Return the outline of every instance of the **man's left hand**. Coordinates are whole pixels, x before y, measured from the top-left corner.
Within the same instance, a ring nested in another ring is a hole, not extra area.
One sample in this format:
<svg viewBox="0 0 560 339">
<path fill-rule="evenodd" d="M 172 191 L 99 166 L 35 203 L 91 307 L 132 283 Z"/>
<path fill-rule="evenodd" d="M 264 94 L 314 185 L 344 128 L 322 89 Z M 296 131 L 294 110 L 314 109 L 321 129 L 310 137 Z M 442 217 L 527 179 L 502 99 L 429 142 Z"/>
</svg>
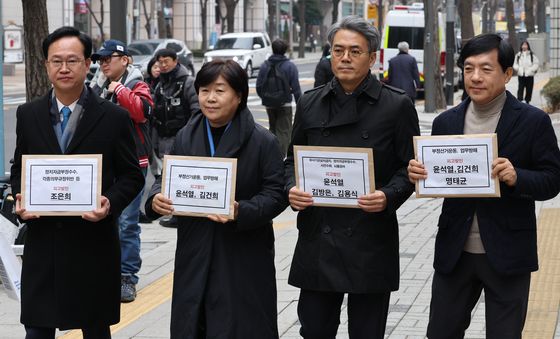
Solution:
<svg viewBox="0 0 560 339">
<path fill-rule="evenodd" d="M 115 81 L 112 81 L 109 85 L 107 89 L 109 93 L 113 93 L 115 89 L 120 83 Z"/>
<path fill-rule="evenodd" d="M 387 206 L 387 201 L 384 191 L 377 190 L 372 193 L 369 193 L 358 198 L 358 206 L 366 212 L 380 212 L 385 210 Z"/>
<path fill-rule="evenodd" d="M 498 158 L 493 161 L 492 166 L 492 178 L 498 177 L 499 181 L 503 182 L 507 185 L 511 187 L 516 185 L 517 178 L 517 174 L 515 168 L 507 158 Z"/>
<path fill-rule="evenodd" d="M 82 214 L 82 218 L 91 222 L 97 222 L 105 218 L 106 218 L 110 211 L 110 203 L 107 197 L 103 196 L 101 196 L 101 207 L 90 212 L 85 212 L 87 213 Z"/>
</svg>

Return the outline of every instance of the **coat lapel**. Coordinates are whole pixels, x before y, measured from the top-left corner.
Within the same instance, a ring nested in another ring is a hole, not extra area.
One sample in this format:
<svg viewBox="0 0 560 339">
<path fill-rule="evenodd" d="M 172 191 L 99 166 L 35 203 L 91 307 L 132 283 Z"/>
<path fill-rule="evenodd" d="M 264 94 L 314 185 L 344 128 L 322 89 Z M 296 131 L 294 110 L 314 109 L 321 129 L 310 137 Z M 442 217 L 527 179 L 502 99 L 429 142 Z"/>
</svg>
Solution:
<svg viewBox="0 0 560 339">
<path fill-rule="evenodd" d="M 498 149 L 501 149 L 507 141 L 508 137 L 514 126 L 516 122 L 519 118 L 522 111 L 522 105 L 508 92 L 506 92 L 507 96 L 496 130 L 498 138 Z"/>
<path fill-rule="evenodd" d="M 55 133 L 51 119 L 50 112 L 50 100 L 51 92 L 50 92 L 36 101 L 32 109 L 35 117 L 37 120 L 37 126 L 44 126 L 39 129 L 38 133 L 40 133 L 45 141 L 49 153 L 56 154 L 61 154 L 60 146 L 59 146 L 57 137 Z"/>
<path fill-rule="evenodd" d="M 101 105 L 102 99 L 90 91 L 86 104 L 83 108 L 81 120 L 78 122 L 77 126 L 76 131 L 69 144 L 65 153 L 69 154 L 73 152 L 77 146 L 81 143 L 83 139 L 87 137 L 96 126 L 97 123 L 105 113 L 105 108 Z"/>
</svg>

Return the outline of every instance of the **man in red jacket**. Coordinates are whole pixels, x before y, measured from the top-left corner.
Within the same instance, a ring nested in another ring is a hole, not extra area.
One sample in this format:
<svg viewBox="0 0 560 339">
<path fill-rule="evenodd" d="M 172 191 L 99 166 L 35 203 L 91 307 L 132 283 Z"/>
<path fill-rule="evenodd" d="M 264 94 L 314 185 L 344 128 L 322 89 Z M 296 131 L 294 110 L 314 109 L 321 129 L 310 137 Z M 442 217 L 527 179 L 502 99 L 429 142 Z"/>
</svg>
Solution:
<svg viewBox="0 0 560 339">
<path fill-rule="evenodd" d="M 149 87 L 143 80 L 141 72 L 130 64 L 130 57 L 125 44 L 117 40 L 106 40 L 99 51 L 91 56 L 92 60 L 99 63 L 103 75 L 99 76 L 98 80 L 93 86 L 94 91 L 102 97 L 119 105 L 127 110 L 134 124 L 136 145 L 139 163 L 145 177 L 147 175 L 148 157 L 151 153 L 151 146 L 148 122 L 149 115 L 153 107 L 153 102 Z M 141 267 L 140 248 L 140 228 L 139 223 L 140 207 L 143 193 L 143 189 L 139 194 L 122 213 L 119 218 L 121 253 L 121 302 L 134 302 L 136 295 L 136 285 L 138 281 L 137 274 Z"/>
</svg>

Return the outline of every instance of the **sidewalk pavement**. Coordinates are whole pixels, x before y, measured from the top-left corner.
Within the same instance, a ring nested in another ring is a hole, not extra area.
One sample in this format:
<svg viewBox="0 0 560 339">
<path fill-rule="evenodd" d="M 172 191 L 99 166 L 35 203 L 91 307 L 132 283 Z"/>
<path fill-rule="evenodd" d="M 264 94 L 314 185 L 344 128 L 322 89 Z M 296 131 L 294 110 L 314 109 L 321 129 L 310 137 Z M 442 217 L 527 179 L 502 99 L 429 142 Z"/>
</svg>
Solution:
<svg viewBox="0 0 560 339">
<path fill-rule="evenodd" d="M 386 338 L 402 339 L 407 338 L 424 338 L 428 320 L 431 285 L 434 242 L 442 199 L 428 198 L 419 199 L 412 196 L 398 211 L 400 235 L 400 289 L 391 295 L 386 334 Z M 142 225 L 142 257 L 143 261 L 138 287 L 139 291 L 137 300 L 132 303 L 122 305 L 121 322 L 112 328 L 113 338 L 169 338 L 169 333 L 173 263 L 176 243 L 176 230 L 162 227 L 156 221 Z M 524 337 L 537 339 L 560 338 L 560 329 L 557 325 L 560 295 L 560 230 L 557 226 L 560 221 L 560 196 L 545 202 L 539 202 L 536 208 L 539 219 L 539 242 L 540 272 L 533 274 L 528 317 Z M 277 274 L 278 302 L 278 323 L 281 339 L 300 338 L 297 311 L 298 289 L 286 284 L 298 232 L 295 225 L 297 214 L 288 208 L 274 220 L 276 240 L 276 255 L 275 262 Z M 20 304 L 8 298 L 0 288 L 0 337 L 6 339 L 24 338 L 24 328 L 19 322 Z M 465 338 L 485 338 L 484 302 L 481 298 L 474 310 L 471 324 Z M 538 93 L 548 77 L 548 73 L 539 73 L 536 78 L 533 104 L 540 106 L 543 100 Z M 425 133 L 429 133 L 431 122 L 437 114 L 423 112 L 423 107 L 418 106 L 419 119 Z M 348 338 L 347 329 L 346 300 L 343 306 L 338 338 Z M 59 338 L 82 338 L 79 331 L 58 332 Z M 518 81 L 514 77 L 507 88 L 515 95 Z M 554 118 L 555 128 L 560 124 L 560 120 Z"/>
</svg>

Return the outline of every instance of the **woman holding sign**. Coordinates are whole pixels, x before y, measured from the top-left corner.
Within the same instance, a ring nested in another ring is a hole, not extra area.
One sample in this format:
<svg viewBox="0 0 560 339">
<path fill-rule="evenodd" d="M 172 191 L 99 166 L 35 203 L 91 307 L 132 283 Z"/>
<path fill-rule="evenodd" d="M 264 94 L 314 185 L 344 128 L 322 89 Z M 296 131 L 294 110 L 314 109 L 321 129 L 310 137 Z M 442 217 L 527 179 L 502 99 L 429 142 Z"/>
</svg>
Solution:
<svg viewBox="0 0 560 339">
<path fill-rule="evenodd" d="M 217 60 L 204 65 L 197 74 L 195 85 L 202 113 L 194 115 L 186 126 L 178 132 L 172 155 L 182 155 L 204 157 L 237 158 L 237 166 L 234 215 L 233 221 L 218 215 L 209 215 L 205 217 L 179 217 L 178 236 L 175 265 L 171 321 L 171 338 L 227 337 L 232 338 L 278 338 L 276 300 L 276 286 L 274 260 L 274 239 L 272 220 L 287 207 L 283 178 L 283 158 L 276 138 L 267 130 L 254 122 L 252 115 L 247 107 L 248 81 L 246 73 L 236 62 Z M 172 201 L 161 194 L 161 179 L 154 184 L 146 205 L 146 214 L 155 218 L 175 212 Z"/>
</svg>

